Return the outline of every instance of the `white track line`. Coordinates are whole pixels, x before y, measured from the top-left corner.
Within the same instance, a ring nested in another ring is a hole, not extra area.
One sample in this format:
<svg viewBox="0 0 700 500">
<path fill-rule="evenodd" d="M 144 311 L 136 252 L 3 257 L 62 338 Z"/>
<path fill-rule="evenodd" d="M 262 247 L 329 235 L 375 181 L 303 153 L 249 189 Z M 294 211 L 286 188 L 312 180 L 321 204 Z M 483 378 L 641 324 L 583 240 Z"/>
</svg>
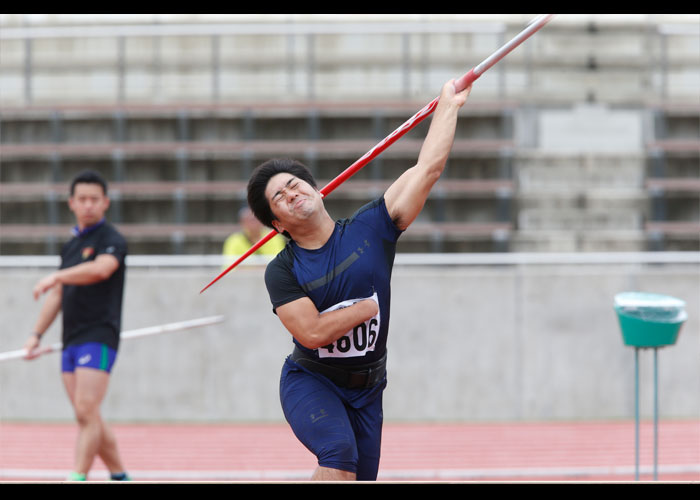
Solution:
<svg viewBox="0 0 700 500">
<path fill-rule="evenodd" d="M 626 476 L 635 475 L 635 466 L 600 466 L 595 467 L 537 468 L 441 469 L 422 469 L 390 470 L 379 471 L 378 480 L 419 481 L 431 480 L 444 481 L 509 479 L 516 480 L 535 480 L 542 478 L 566 480 L 582 480 L 587 477 Z M 156 470 L 142 471 L 129 471 L 134 481 L 306 481 L 310 476 L 310 471 L 273 470 L 203 471 L 160 471 Z M 25 480 L 65 480 L 69 472 L 56 470 L 20 469 L 0 469 L 0 480 L 20 481 Z M 658 466 L 657 470 L 660 480 L 666 474 L 700 474 L 700 464 Z M 98 481 L 107 476 L 103 469 L 92 472 L 91 478 Z M 643 475 L 653 474 L 653 466 L 641 466 L 639 472 Z M 695 480 L 700 481 L 700 476 Z"/>
</svg>

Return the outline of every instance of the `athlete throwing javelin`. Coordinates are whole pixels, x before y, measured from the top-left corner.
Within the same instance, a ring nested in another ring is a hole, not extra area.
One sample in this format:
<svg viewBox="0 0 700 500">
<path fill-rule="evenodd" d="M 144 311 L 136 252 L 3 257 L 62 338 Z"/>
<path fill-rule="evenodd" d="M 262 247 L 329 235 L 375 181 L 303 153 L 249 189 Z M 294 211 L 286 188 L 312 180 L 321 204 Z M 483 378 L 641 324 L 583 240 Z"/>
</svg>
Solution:
<svg viewBox="0 0 700 500">
<path fill-rule="evenodd" d="M 293 337 L 294 349 L 283 365 L 280 383 L 280 397 L 284 414 L 296 436 L 318 458 L 318 466 L 311 479 L 333 481 L 376 480 L 379 465 L 383 417 L 382 395 L 386 385 L 387 340 L 390 311 L 390 281 L 397 240 L 421 211 L 432 187 L 441 175 L 452 146 L 459 112 L 472 87 L 457 93 L 452 79 L 444 85 L 416 164 L 401 175 L 380 198 L 362 207 L 348 219 L 334 221 L 326 210 L 315 180 L 305 166 L 294 160 L 272 159 L 257 167 L 248 183 L 248 202 L 256 217 L 264 224 L 289 237 L 290 241 L 266 268 L 265 280 L 274 311 Z"/>
<path fill-rule="evenodd" d="M 118 350 L 125 274 L 126 241 L 104 218 L 110 203 L 107 193 L 107 184 L 99 174 L 86 170 L 73 179 L 70 188 L 69 206 L 78 223 L 73 230 L 74 237 L 62 247 L 60 269 L 41 279 L 35 286 L 33 292 L 35 299 L 46 293 L 33 333 L 25 344 L 29 359 L 35 358 L 41 337 L 61 311 L 63 325 L 62 378 L 79 426 L 74 468 L 68 480 L 85 481 L 96 455 L 100 456 L 110 472 L 112 480 L 128 480 L 118 452 L 115 437 L 100 415 L 100 406 L 106 393 L 111 371 Z"/>
</svg>

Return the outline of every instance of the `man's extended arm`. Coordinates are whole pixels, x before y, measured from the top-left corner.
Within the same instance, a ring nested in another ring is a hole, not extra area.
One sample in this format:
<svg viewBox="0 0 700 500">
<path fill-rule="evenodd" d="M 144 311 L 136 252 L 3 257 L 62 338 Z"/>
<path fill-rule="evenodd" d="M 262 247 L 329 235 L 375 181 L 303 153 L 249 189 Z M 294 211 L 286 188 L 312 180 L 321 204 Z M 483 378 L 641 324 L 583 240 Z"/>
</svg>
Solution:
<svg viewBox="0 0 700 500">
<path fill-rule="evenodd" d="M 107 279 L 119 268 L 119 261 L 113 255 L 105 254 L 101 254 L 93 261 L 87 262 L 71 267 L 59 270 L 50 274 L 39 281 L 34 287 L 33 292 L 35 299 L 50 289 L 59 284 L 75 285 L 90 285 Z"/>
<path fill-rule="evenodd" d="M 95 260 L 53 272 L 40 280 L 33 289 L 34 298 L 38 299 L 43 293 L 49 292 L 39 314 L 33 333 L 27 341 L 24 346 L 28 353 L 27 359 L 33 359 L 37 355 L 32 355 L 32 351 L 38 347 L 41 336 L 53 322 L 60 311 L 63 291 L 62 285 L 88 285 L 108 279 L 119 267 L 119 261 L 112 255 L 104 254 L 98 256 Z"/>
<path fill-rule="evenodd" d="M 460 93 L 456 93 L 453 79 L 444 85 L 432 118 L 431 124 L 421 149 L 418 160 L 416 165 L 405 172 L 388 188 L 384 196 L 388 212 L 392 219 L 400 230 L 405 230 L 415 219 L 422 209 L 432 187 L 439 178 L 443 171 L 453 143 L 459 110 L 467 99 L 471 86 Z"/>
</svg>

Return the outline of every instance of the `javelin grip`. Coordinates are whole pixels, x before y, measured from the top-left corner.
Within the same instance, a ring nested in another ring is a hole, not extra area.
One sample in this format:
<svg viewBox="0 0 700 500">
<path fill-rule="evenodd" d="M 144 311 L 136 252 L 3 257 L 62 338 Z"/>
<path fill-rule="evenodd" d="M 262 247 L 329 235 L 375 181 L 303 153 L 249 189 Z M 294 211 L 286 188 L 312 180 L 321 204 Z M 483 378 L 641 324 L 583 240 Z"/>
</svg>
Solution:
<svg viewBox="0 0 700 500">
<path fill-rule="evenodd" d="M 461 92 L 474 82 L 478 77 L 475 73 L 473 68 L 466 74 L 460 78 L 456 80 L 454 85 L 457 93 Z"/>
<path fill-rule="evenodd" d="M 432 101 L 368 152 L 320 190 L 322 197 L 326 196 L 367 164 L 392 144 L 433 112 L 438 103 L 439 97 Z M 539 16 L 532 20 L 526 28 L 506 44 L 501 47 L 490 56 L 461 77 L 455 80 L 455 91 L 462 92 L 485 72 L 552 19 L 553 13 Z M 240 258 L 220 274 L 199 292 L 200 294 L 226 274 L 276 234 L 274 229 Z"/>
</svg>

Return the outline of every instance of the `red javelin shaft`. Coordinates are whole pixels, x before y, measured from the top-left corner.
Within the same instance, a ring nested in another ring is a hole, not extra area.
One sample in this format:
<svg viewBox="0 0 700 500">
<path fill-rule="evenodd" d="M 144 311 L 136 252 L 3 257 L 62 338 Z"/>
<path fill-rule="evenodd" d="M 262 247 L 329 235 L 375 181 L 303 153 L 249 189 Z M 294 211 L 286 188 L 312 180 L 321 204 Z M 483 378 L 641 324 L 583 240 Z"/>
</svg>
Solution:
<svg viewBox="0 0 700 500">
<path fill-rule="evenodd" d="M 326 196 L 376 157 L 433 112 L 438 103 L 439 97 L 432 101 L 403 124 L 320 190 L 322 197 Z M 478 65 L 473 68 L 467 73 L 455 81 L 455 88 L 457 92 L 463 91 L 485 72 L 551 20 L 552 14 L 538 16 L 521 32 L 511 40 Z M 248 251 L 222 272 L 199 292 L 203 292 L 252 254 L 278 233 L 273 230 L 251 247 Z"/>
</svg>

